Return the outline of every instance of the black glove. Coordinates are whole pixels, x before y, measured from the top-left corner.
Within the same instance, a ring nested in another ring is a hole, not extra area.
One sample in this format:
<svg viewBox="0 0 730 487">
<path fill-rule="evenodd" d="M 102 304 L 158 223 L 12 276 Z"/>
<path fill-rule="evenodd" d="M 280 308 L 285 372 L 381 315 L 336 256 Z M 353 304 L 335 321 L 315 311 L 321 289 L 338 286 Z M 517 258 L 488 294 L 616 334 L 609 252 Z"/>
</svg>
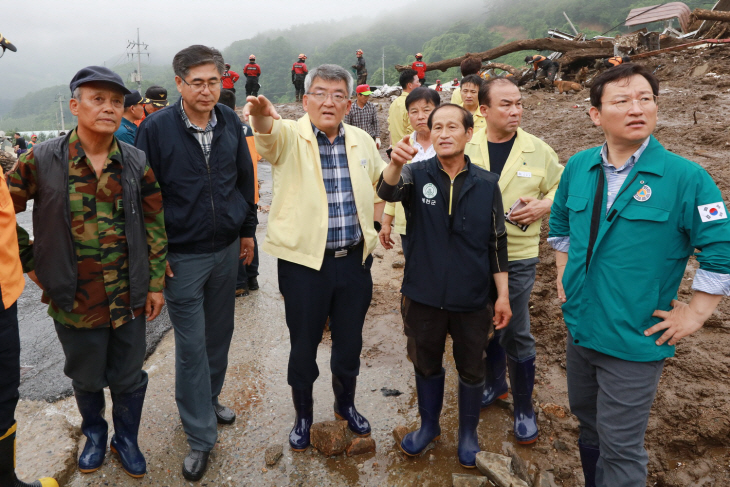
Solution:
<svg viewBox="0 0 730 487">
<path fill-rule="evenodd" d="M 378 234 L 381 230 L 382 226 L 380 222 L 378 221 L 374 221 L 374 227 L 377 233 L 378 231 Z"/>
</svg>

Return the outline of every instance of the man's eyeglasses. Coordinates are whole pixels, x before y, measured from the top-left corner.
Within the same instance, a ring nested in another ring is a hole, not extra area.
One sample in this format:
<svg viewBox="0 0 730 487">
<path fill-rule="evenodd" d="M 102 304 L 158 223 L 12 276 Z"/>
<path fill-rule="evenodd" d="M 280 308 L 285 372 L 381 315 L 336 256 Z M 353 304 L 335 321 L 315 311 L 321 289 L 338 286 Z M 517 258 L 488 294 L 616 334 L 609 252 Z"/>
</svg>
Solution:
<svg viewBox="0 0 730 487">
<path fill-rule="evenodd" d="M 629 97 L 621 97 L 610 101 L 607 103 L 617 110 L 623 112 L 628 112 L 635 102 L 638 103 L 641 109 L 654 108 L 657 104 L 657 96 L 652 94 L 653 95 L 643 95 L 638 99 L 633 99 Z"/>
<path fill-rule="evenodd" d="M 338 103 L 342 103 L 347 101 L 348 97 L 341 93 L 312 92 L 305 93 L 310 96 L 316 100 L 316 101 L 321 103 L 325 101 L 328 97 L 332 97 L 333 102 Z"/>
<path fill-rule="evenodd" d="M 220 80 L 210 81 L 206 83 L 202 82 L 188 83 L 185 79 L 181 78 L 184 83 L 191 87 L 194 92 L 202 92 L 207 86 L 210 91 L 214 91 L 220 88 L 221 82 Z"/>
</svg>

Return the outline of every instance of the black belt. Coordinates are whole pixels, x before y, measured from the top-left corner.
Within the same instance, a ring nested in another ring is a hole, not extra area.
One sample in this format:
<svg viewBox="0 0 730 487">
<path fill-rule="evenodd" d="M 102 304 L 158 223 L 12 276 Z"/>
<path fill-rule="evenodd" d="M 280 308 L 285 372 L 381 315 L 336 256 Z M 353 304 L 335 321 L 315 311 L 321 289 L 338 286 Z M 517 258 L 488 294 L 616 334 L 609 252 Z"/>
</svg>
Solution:
<svg viewBox="0 0 730 487">
<path fill-rule="evenodd" d="M 334 256 L 335 258 L 346 257 L 349 253 L 358 249 L 362 249 L 363 245 L 364 245 L 364 241 L 359 241 L 361 242 L 355 244 L 348 247 L 344 247 L 337 249 L 325 249 L 325 256 Z"/>
</svg>

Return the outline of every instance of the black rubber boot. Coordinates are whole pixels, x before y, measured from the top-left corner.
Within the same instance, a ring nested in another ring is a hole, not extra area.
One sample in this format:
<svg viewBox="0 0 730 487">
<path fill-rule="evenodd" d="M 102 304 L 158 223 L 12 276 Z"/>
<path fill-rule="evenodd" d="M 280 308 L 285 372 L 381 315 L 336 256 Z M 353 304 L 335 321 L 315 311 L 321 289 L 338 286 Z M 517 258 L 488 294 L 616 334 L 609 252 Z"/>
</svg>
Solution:
<svg viewBox="0 0 730 487">
<path fill-rule="evenodd" d="M 332 375 L 332 383 L 335 400 L 334 406 L 335 418 L 347 421 L 349 429 L 358 436 L 363 437 L 370 436 L 371 428 L 368 420 L 357 411 L 354 405 L 357 377 L 340 377 Z"/>
<path fill-rule="evenodd" d="M 17 423 L 15 423 L 6 431 L 0 431 L 0 486 L 5 487 L 58 487 L 57 481 L 52 478 L 43 478 L 30 483 L 23 482 L 17 479 L 15 472 L 15 455 L 16 451 L 15 446 Z"/>
<path fill-rule="evenodd" d="M 498 343 L 501 336 L 501 332 L 496 332 L 486 349 L 485 370 L 486 374 L 484 391 L 482 396 L 481 407 L 486 408 L 498 399 L 506 399 L 508 395 L 508 386 L 506 380 L 506 353 L 504 348 Z"/>
<path fill-rule="evenodd" d="M 119 456 L 124 471 L 133 478 L 142 478 L 146 472 L 146 461 L 138 445 L 138 434 L 147 386 L 146 384 L 133 392 L 122 394 L 112 393 L 113 406 L 112 411 L 115 432 L 111 440 L 110 449 Z"/>
<path fill-rule="evenodd" d="M 517 442 L 521 444 L 530 444 L 535 442 L 538 437 L 538 428 L 532 402 L 532 395 L 534 386 L 535 370 L 535 357 L 519 362 L 508 355 L 508 362 L 514 407 L 514 434 Z"/>
<path fill-rule="evenodd" d="M 308 389 L 296 389 L 292 388 L 293 401 L 296 414 L 295 422 L 289 436 L 289 440 L 290 446 L 293 451 L 305 451 L 310 444 L 310 429 L 313 422 L 313 396 L 312 394 L 313 388 L 311 385 Z"/>
<path fill-rule="evenodd" d="M 477 432 L 482 394 L 484 386 L 484 382 L 474 385 L 466 384 L 459 376 L 458 398 L 459 420 L 458 455 L 459 463 L 466 468 L 474 468 L 476 465 L 476 454 L 480 451 Z"/>
<path fill-rule="evenodd" d="M 416 456 L 422 454 L 431 442 L 438 440 L 441 433 L 439 421 L 443 403 L 445 376 L 445 371 L 443 368 L 441 374 L 427 378 L 423 377 L 416 372 L 416 385 L 419 411 L 421 418 L 421 428 L 404 436 L 400 444 L 400 449 L 409 456 Z"/>
<path fill-rule="evenodd" d="M 88 392 L 73 388 L 79 412 L 82 417 L 81 429 L 87 440 L 78 461 L 79 470 L 83 473 L 90 473 L 99 469 L 102 465 L 105 457 L 108 435 L 108 422 L 104 419 L 105 407 L 105 399 L 103 390 L 96 392 Z"/>
<path fill-rule="evenodd" d="M 584 445 L 579 441 L 578 443 L 583 472 L 585 481 L 585 487 L 596 487 L 595 479 L 596 475 L 596 467 L 600 454 L 599 448 L 595 446 Z"/>
</svg>

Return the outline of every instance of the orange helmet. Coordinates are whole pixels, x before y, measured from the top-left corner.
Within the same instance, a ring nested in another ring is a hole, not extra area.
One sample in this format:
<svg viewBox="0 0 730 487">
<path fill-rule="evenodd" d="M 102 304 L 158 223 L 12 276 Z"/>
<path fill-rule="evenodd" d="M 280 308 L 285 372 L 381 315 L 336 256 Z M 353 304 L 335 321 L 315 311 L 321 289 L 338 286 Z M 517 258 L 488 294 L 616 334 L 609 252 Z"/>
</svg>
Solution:
<svg viewBox="0 0 730 487">
<path fill-rule="evenodd" d="M 436 81 L 437 84 L 442 82 L 438 79 Z"/>
<path fill-rule="evenodd" d="M 255 60 L 256 58 L 257 57 L 253 54 L 252 53 L 249 57 L 249 60 Z"/>
<path fill-rule="evenodd" d="M 418 53 L 415 55 L 416 59 L 419 59 L 423 57 L 422 53 Z"/>
<path fill-rule="evenodd" d="M 302 53 L 300 54 L 299 54 L 298 58 L 301 59 L 305 59 L 308 57 L 304 54 Z"/>
<path fill-rule="evenodd" d="M 363 54 L 363 51 L 361 49 L 357 49 L 359 50 L 356 50 L 356 54 Z"/>
</svg>

